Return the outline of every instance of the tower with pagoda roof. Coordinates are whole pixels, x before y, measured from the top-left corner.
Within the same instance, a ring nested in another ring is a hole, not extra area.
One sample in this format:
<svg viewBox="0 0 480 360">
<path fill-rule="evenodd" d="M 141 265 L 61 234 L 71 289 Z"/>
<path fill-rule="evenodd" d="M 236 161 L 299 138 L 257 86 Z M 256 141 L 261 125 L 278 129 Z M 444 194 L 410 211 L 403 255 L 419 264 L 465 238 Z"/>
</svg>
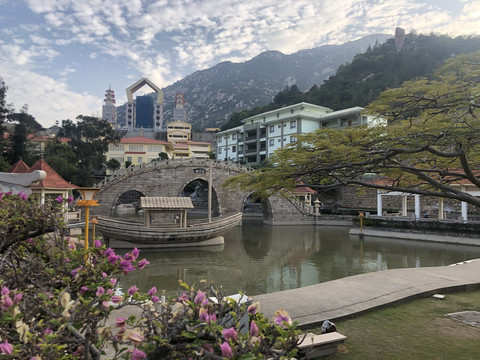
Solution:
<svg viewBox="0 0 480 360">
<path fill-rule="evenodd" d="M 115 101 L 116 103 L 114 90 L 112 90 L 110 86 L 105 95 L 104 104 L 102 107 L 102 119 L 105 120 L 109 121 L 114 127 L 117 127 L 117 111 L 115 103 Z"/>
<path fill-rule="evenodd" d="M 182 93 L 177 93 L 175 99 L 175 107 L 173 111 L 173 121 L 180 121 L 187 122 L 186 110 L 185 107 L 184 94 Z"/>
</svg>

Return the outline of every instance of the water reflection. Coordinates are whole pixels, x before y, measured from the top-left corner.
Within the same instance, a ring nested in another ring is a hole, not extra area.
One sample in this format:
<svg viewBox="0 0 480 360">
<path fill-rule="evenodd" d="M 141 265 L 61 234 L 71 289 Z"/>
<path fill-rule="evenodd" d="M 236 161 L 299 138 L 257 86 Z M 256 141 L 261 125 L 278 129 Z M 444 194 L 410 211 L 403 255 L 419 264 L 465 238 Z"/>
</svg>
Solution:
<svg viewBox="0 0 480 360">
<path fill-rule="evenodd" d="M 225 235 L 225 242 L 224 246 L 176 250 L 143 250 L 141 254 L 151 262 L 145 270 L 131 273 L 122 282 L 125 289 L 134 283 L 146 292 L 153 286 L 165 290 L 172 295 L 178 287 L 178 279 L 182 279 L 190 284 L 199 284 L 201 279 L 223 286 L 228 293 L 235 293 L 240 290 L 249 295 L 254 295 L 301 287 L 348 276 L 374 271 L 397 268 L 447 265 L 469 259 L 480 258 L 480 247 L 421 242 L 417 241 L 367 237 L 363 240 L 348 235 L 348 228 L 336 227 L 292 226 L 263 226 L 261 222 L 248 221 L 241 227 L 236 228 Z"/>
</svg>

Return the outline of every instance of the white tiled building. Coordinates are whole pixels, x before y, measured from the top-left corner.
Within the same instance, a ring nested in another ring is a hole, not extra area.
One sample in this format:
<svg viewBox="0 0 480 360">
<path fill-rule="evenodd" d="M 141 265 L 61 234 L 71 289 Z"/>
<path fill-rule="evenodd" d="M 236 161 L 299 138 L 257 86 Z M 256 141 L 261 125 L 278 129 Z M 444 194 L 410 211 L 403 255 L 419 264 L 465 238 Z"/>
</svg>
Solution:
<svg viewBox="0 0 480 360">
<path fill-rule="evenodd" d="M 216 133 L 216 156 L 218 160 L 239 162 L 252 165 L 257 165 L 269 158 L 276 149 L 283 148 L 288 144 L 296 141 L 296 135 L 308 133 L 323 128 L 340 128 L 375 123 L 375 118 L 361 114 L 363 108 L 357 107 L 337 111 L 324 107 L 307 103 L 300 103 L 253 116 L 242 120 L 244 125 Z"/>
</svg>

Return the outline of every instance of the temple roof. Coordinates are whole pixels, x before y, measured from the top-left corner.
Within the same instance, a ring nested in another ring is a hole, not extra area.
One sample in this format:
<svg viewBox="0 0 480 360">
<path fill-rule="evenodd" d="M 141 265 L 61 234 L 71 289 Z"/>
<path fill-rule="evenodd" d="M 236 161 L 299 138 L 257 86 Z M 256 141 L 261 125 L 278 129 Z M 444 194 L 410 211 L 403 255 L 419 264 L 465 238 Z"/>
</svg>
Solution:
<svg viewBox="0 0 480 360">
<path fill-rule="evenodd" d="M 21 159 L 15 163 L 9 171 L 11 173 L 29 173 L 32 171 L 28 165 Z"/>
<path fill-rule="evenodd" d="M 30 171 L 38 170 L 42 170 L 46 172 L 47 177 L 37 185 L 33 185 L 32 189 L 40 188 L 49 189 L 75 189 L 79 187 L 70 183 L 65 180 L 52 169 L 46 162 L 42 157 L 30 168 Z"/>
</svg>

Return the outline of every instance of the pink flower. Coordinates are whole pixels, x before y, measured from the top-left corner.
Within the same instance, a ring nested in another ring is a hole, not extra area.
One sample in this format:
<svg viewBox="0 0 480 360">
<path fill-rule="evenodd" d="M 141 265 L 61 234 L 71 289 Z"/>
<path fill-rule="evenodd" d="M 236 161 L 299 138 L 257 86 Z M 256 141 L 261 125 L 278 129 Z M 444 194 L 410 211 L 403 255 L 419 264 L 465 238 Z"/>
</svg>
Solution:
<svg viewBox="0 0 480 360">
<path fill-rule="evenodd" d="M 235 342 L 238 340 L 237 334 L 236 330 L 232 327 L 230 327 L 230 328 L 222 330 L 222 334 L 225 340 L 227 341 L 231 339 Z"/>
<path fill-rule="evenodd" d="M 80 289 L 80 294 L 83 294 L 90 290 L 87 286 L 82 286 Z"/>
<path fill-rule="evenodd" d="M 98 248 L 102 246 L 101 241 L 99 240 L 95 240 L 94 243 L 94 247 Z"/>
<path fill-rule="evenodd" d="M 135 270 L 135 269 L 132 264 L 131 261 L 127 260 L 123 260 L 121 261 L 120 261 L 119 265 L 122 270 L 124 270 L 124 273 L 127 273 L 131 271 Z"/>
<path fill-rule="evenodd" d="M 275 311 L 275 323 L 278 325 L 287 324 L 291 325 L 292 323 L 291 319 L 286 311 L 282 309 Z"/>
<path fill-rule="evenodd" d="M 69 195 L 71 196 L 68 196 L 67 200 L 68 204 L 72 203 L 74 199 L 73 200 L 73 196 Z"/>
<path fill-rule="evenodd" d="M 18 304 L 21 300 L 23 296 L 23 293 L 21 292 L 19 292 L 14 295 L 13 303 L 16 304 Z"/>
<path fill-rule="evenodd" d="M 101 276 L 104 278 L 109 277 L 107 276 L 109 275 L 104 272 L 102 272 Z"/>
<path fill-rule="evenodd" d="M 146 353 L 140 350 L 135 348 L 132 352 L 132 356 L 131 359 L 134 360 L 142 360 L 146 358 Z"/>
<path fill-rule="evenodd" d="M 189 299 L 188 295 L 184 292 L 180 297 L 178 297 L 177 301 L 180 302 L 188 301 Z"/>
<path fill-rule="evenodd" d="M 123 297 L 118 295 L 114 295 L 111 297 L 111 301 L 114 303 L 121 303 L 119 302 L 123 301 Z"/>
<path fill-rule="evenodd" d="M 96 296 L 99 297 L 103 295 L 104 295 L 105 291 L 105 289 L 104 288 L 100 286 L 101 287 L 98 287 L 96 292 Z"/>
<path fill-rule="evenodd" d="M 259 330 L 259 329 L 254 320 L 251 321 L 249 332 L 250 336 L 254 337 L 258 336 Z"/>
<path fill-rule="evenodd" d="M 9 309 L 13 304 L 13 302 L 9 295 L 5 295 L 1 298 L 0 307 L 1 309 L 5 311 Z"/>
<path fill-rule="evenodd" d="M 28 198 L 28 194 L 27 194 L 23 192 L 19 192 L 18 194 L 22 201 L 26 201 Z"/>
<path fill-rule="evenodd" d="M 76 276 L 78 273 L 82 268 L 83 267 L 79 267 L 77 268 L 72 270 L 70 273 L 72 276 Z"/>
<path fill-rule="evenodd" d="M 259 302 L 256 302 L 254 303 L 248 307 L 248 313 L 251 315 L 255 315 L 259 310 L 260 305 Z"/>
<path fill-rule="evenodd" d="M 151 296 L 157 293 L 157 291 L 156 287 L 152 287 L 148 292 L 147 294 L 150 296 Z"/>
<path fill-rule="evenodd" d="M 138 262 L 137 267 L 140 270 L 144 269 L 149 263 L 146 259 L 142 259 L 142 260 Z"/>
<path fill-rule="evenodd" d="M 206 308 L 202 307 L 199 312 L 199 321 L 204 322 L 208 322 L 210 317 L 209 316 L 208 312 Z"/>
<path fill-rule="evenodd" d="M 54 200 L 58 202 L 58 203 L 62 203 L 64 200 L 62 196 L 60 195 Z"/>
<path fill-rule="evenodd" d="M 113 253 L 111 253 L 108 255 L 104 254 L 107 256 L 107 261 L 108 261 L 113 265 L 115 264 L 120 257 Z"/>
<path fill-rule="evenodd" d="M 112 295 L 114 292 L 114 290 L 112 289 L 108 289 L 106 292 L 107 294 Z"/>
<path fill-rule="evenodd" d="M 209 319 L 208 324 L 209 324 L 213 323 L 217 321 L 216 315 L 215 314 L 211 314 Z"/>
<path fill-rule="evenodd" d="M 115 285 L 117 283 L 117 279 L 113 278 L 112 278 L 109 280 L 110 284 Z"/>
<path fill-rule="evenodd" d="M 3 286 L 0 293 L 2 296 L 7 295 L 11 292 L 10 291 L 8 288 L 9 287 Z"/>
<path fill-rule="evenodd" d="M 160 301 L 158 296 L 152 296 L 151 299 L 153 303 L 158 303 Z"/>
<path fill-rule="evenodd" d="M 76 246 L 74 242 L 73 241 L 69 241 L 68 244 L 68 249 L 72 250 L 76 250 Z"/>
<path fill-rule="evenodd" d="M 233 353 L 231 348 L 228 342 L 223 342 L 220 346 L 222 354 L 222 357 L 227 357 L 225 358 L 229 359 L 233 357 Z"/>
<path fill-rule="evenodd" d="M 5 355 L 9 355 L 12 354 L 13 348 L 13 346 L 7 342 L 9 341 L 7 340 L 6 340 L 2 343 L 0 343 L 0 349 L 1 353 Z"/>
<path fill-rule="evenodd" d="M 102 304 L 103 307 L 107 309 L 108 309 L 110 305 L 108 301 L 103 301 Z"/>
<path fill-rule="evenodd" d="M 138 287 L 135 285 L 131 286 L 128 290 L 128 294 L 132 296 L 138 291 Z"/>
<path fill-rule="evenodd" d="M 44 335 L 48 335 L 53 333 L 53 330 L 49 327 L 47 327 L 44 331 Z"/>
<path fill-rule="evenodd" d="M 203 292 L 199 290 L 196 295 L 194 299 L 194 303 L 198 305 L 199 304 L 203 303 L 206 297 L 206 293 Z"/>
<path fill-rule="evenodd" d="M 138 345 L 144 340 L 144 336 L 142 334 L 132 331 L 131 331 L 128 336 L 128 338 L 130 341 L 131 342 L 137 345 Z"/>
<path fill-rule="evenodd" d="M 133 257 L 133 259 L 139 258 L 138 257 L 140 253 L 140 250 L 136 248 L 134 248 L 131 253 Z"/>
<path fill-rule="evenodd" d="M 126 318 L 122 317 L 120 317 L 116 319 L 115 326 L 118 327 L 124 327 L 126 323 Z"/>
</svg>

